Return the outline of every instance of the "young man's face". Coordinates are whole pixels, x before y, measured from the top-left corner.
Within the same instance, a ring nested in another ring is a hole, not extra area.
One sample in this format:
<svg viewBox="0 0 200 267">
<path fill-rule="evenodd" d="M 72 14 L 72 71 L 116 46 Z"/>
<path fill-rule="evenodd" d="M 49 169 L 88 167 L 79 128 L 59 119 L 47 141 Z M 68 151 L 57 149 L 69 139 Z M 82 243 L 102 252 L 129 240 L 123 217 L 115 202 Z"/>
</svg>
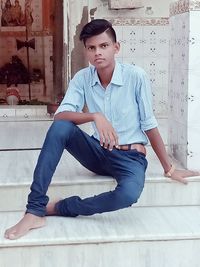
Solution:
<svg viewBox="0 0 200 267">
<path fill-rule="evenodd" d="M 86 54 L 88 61 L 98 69 L 96 70 L 106 68 L 110 66 L 112 67 L 114 66 L 115 58 L 115 54 L 118 53 L 119 49 L 120 48 L 119 43 L 114 43 L 110 37 L 106 32 L 101 33 L 101 34 L 88 38 L 85 43 Z"/>
</svg>

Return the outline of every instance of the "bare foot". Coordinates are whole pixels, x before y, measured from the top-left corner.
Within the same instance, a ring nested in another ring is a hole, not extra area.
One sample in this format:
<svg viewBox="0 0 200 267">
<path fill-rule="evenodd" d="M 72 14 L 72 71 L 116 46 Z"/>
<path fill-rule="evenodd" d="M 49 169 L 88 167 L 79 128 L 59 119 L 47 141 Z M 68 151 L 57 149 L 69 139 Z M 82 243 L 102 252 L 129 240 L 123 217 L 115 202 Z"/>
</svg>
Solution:
<svg viewBox="0 0 200 267">
<path fill-rule="evenodd" d="M 6 230 L 4 237 L 8 239 L 13 240 L 17 239 L 25 235 L 32 229 L 43 227 L 45 224 L 45 217 L 39 217 L 35 215 L 28 213 L 24 215 L 24 216 L 16 225 Z"/>
<path fill-rule="evenodd" d="M 46 216 L 52 216 L 57 215 L 55 208 L 55 205 L 61 200 L 63 199 L 59 199 L 59 200 L 51 202 L 48 203 L 46 207 Z"/>
</svg>

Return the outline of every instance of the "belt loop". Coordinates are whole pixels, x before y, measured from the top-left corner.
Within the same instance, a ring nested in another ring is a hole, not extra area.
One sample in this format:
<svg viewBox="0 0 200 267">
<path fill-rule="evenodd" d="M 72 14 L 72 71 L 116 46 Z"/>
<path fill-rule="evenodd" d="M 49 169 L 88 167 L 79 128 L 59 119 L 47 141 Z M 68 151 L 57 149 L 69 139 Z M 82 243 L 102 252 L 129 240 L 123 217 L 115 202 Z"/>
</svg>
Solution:
<svg viewBox="0 0 200 267">
<path fill-rule="evenodd" d="M 131 144 L 128 144 L 128 150 L 131 150 Z"/>
</svg>

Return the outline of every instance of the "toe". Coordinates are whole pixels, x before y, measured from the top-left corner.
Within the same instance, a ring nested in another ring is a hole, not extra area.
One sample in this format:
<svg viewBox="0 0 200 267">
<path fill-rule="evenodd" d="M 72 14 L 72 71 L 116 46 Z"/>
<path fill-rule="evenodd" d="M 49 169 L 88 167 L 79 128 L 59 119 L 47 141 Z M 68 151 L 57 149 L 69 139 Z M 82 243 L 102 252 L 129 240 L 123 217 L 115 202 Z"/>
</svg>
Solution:
<svg viewBox="0 0 200 267">
<path fill-rule="evenodd" d="M 15 234 L 12 233 L 9 235 L 9 239 L 12 240 L 16 239 L 16 238 Z"/>
<path fill-rule="evenodd" d="M 14 239 L 15 235 L 15 233 L 14 232 L 6 231 L 4 237 L 8 239 Z"/>
</svg>

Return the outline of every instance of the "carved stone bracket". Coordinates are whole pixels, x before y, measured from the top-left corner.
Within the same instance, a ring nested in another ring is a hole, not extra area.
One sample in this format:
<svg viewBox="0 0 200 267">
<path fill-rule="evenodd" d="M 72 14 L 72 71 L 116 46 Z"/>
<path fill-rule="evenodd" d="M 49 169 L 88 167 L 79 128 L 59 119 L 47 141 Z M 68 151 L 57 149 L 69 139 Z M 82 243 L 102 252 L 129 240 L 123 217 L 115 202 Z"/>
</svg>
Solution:
<svg viewBox="0 0 200 267">
<path fill-rule="evenodd" d="M 143 4 L 143 0 L 108 0 L 110 10 L 111 9 L 133 9 L 140 8 L 144 6 Z"/>
</svg>

